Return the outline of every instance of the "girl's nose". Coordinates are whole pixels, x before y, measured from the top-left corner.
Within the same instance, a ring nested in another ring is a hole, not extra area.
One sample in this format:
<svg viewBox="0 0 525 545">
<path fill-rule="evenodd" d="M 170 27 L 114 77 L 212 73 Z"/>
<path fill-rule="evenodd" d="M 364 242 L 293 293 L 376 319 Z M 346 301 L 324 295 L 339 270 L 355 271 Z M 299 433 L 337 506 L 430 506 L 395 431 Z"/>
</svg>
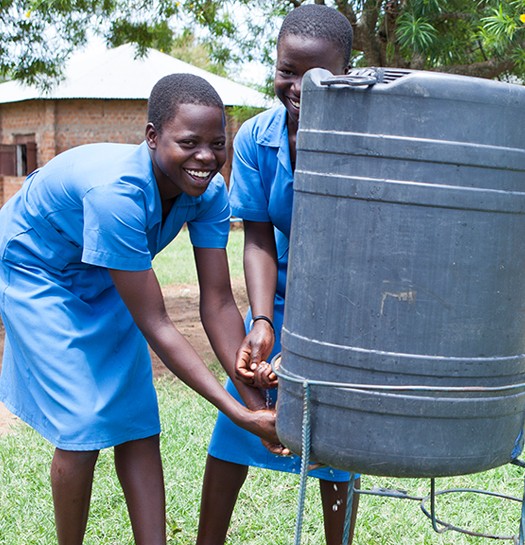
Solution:
<svg viewBox="0 0 525 545">
<path fill-rule="evenodd" d="M 212 149 L 206 146 L 207 147 L 201 147 L 196 151 L 195 156 L 197 158 L 201 161 L 211 161 L 215 159 L 215 155 Z"/>
<path fill-rule="evenodd" d="M 301 88 L 302 78 L 296 78 L 293 83 L 292 86 L 292 92 L 298 99 L 300 96 L 301 92 Z"/>
</svg>

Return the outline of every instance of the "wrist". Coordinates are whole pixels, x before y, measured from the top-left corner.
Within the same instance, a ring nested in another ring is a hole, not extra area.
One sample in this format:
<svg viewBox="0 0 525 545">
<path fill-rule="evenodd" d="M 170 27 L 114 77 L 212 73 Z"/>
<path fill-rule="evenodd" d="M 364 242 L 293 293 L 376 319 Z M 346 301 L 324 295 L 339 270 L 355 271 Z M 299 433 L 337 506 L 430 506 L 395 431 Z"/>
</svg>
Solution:
<svg viewBox="0 0 525 545">
<path fill-rule="evenodd" d="M 268 324 L 271 328 L 274 334 L 275 334 L 275 329 L 272 319 L 267 316 L 262 314 L 258 314 L 260 315 L 253 316 L 251 323 L 251 328 L 253 328 L 254 324 L 259 321 L 262 321 Z"/>
<path fill-rule="evenodd" d="M 234 383 L 237 390 L 240 395 L 242 400 L 247 408 L 251 411 L 255 411 L 267 408 L 266 403 L 266 397 L 261 392 L 259 388 L 252 385 L 248 385 L 235 379 Z"/>
<path fill-rule="evenodd" d="M 244 405 L 239 403 L 236 409 L 235 414 L 230 417 L 233 422 L 239 426 L 245 428 L 250 421 L 252 413 L 251 409 Z"/>
</svg>

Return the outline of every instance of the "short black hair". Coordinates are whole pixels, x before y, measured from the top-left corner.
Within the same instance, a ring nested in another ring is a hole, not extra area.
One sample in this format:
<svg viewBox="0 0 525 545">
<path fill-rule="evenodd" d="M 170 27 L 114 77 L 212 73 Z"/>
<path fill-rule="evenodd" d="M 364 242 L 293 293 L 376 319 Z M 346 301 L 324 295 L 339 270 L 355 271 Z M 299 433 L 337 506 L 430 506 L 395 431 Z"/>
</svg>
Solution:
<svg viewBox="0 0 525 545">
<path fill-rule="evenodd" d="M 321 38 L 333 43 L 335 46 L 339 48 L 344 59 L 345 65 L 349 65 L 352 48 L 353 34 L 352 27 L 349 21 L 342 13 L 335 9 L 322 4 L 304 4 L 290 11 L 285 18 L 280 29 L 277 40 L 278 46 L 282 38 L 288 35 L 294 35 L 309 38 Z"/>
<path fill-rule="evenodd" d="M 215 106 L 224 110 L 224 105 L 221 98 L 211 84 L 203 78 L 190 73 L 177 73 L 163 77 L 156 83 L 151 92 L 148 102 L 148 123 L 152 123 L 159 133 L 161 132 L 166 122 L 174 118 L 177 112 L 178 107 L 182 104 L 200 104 L 208 106 Z"/>
</svg>

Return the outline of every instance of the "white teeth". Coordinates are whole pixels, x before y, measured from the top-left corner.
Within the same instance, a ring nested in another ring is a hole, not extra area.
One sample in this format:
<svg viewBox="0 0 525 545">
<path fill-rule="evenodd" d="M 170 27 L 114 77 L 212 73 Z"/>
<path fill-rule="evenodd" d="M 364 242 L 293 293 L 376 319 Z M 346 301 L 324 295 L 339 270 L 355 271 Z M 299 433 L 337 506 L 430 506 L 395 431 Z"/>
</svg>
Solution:
<svg viewBox="0 0 525 545">
<path fill-rule="evenodd" d="M 300 102 L 296 102 L 296 101 L 290 99 L 291 104 L 295 107 L 295 108 L 300 109 Z"/>
<path fill-rule="evenodd" d="M 201 171 L 191 170 L 187 170 L 187 171 L 190 175 L 204 179 L 208 177 L 210 173 L 208 172 L 210 171 Z"/>
</svg>

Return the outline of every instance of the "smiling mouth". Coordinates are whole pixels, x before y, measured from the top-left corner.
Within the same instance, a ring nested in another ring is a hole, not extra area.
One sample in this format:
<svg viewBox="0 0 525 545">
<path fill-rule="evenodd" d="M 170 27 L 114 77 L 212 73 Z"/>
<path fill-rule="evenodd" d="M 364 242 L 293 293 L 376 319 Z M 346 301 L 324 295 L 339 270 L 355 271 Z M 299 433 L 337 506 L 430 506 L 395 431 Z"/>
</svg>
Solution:
<svg viewBox="0 0 525 545">
<path fill-rule="evenodd" d="M 289 100 L 293 107 L 297 109 L 300 109 L 300 102 L 292 99 L 290 98 Z"/>
<path fill-rule="evenodd" d="M 186 172 L 191 176 L 196 179 L 200 181 L 204 181 L 211 177 L 212 172 L 210 171 L 199 170 L 189 169 L 185 169 Z"/>
</svg>

